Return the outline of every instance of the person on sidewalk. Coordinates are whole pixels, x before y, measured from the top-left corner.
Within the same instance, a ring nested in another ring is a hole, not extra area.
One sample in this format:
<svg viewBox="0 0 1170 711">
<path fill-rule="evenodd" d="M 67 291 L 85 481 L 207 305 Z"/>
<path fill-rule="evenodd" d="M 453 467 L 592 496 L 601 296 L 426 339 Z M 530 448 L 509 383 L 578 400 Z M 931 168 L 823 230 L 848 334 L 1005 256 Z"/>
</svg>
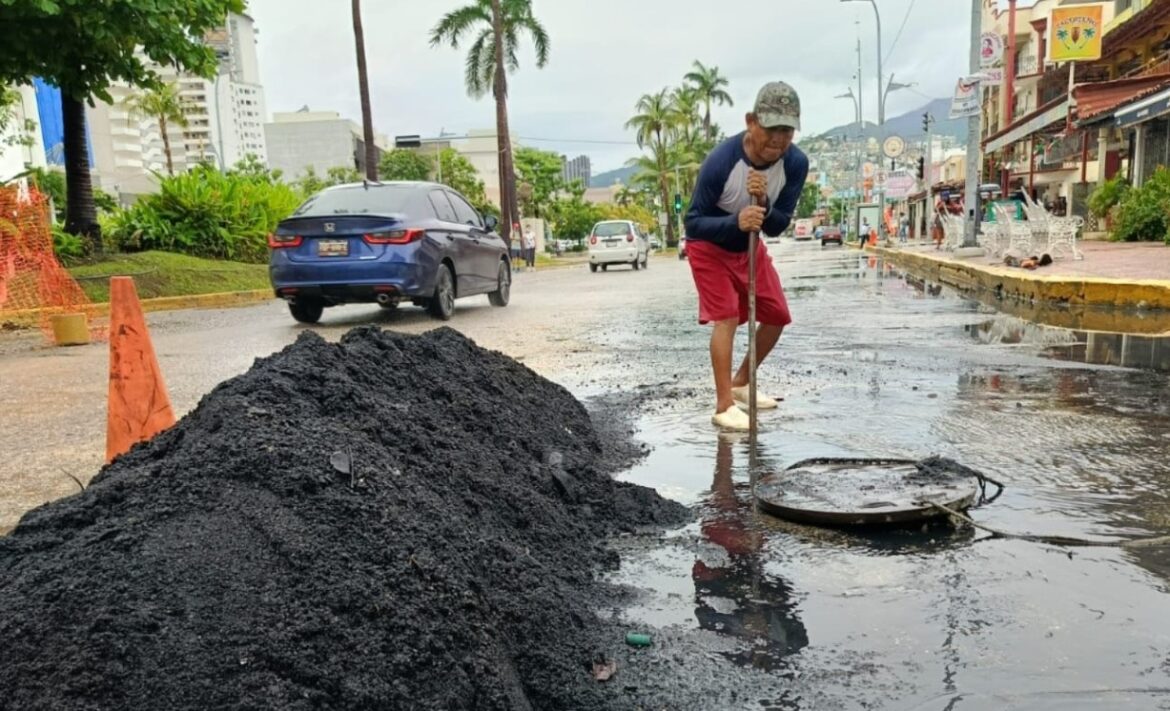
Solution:
<svg viewBox="0 0 1170 711">
<path fill-rule="evenodd" d="M 524 231 L 523 235 L 524 257 L 526 265 L 526 271 L 535 271 L 536 245 L 536 238 L 534 232 L 530 226 Z"/>
<path fill-rule="evenodd" d="M 808 173 L 808 157 L 791 141 L 800 126 L 800 103 L 796 91 L 784 82 L 771 82 L 759 91 L 753 110 L 745 116 L 746 130 L 718 145 L 703 162 L 685 223 L 687 254 L 698 293 L 700 324 L 714 324 L 709 347 L 716 389 L 716 406 L 712 424 L 728 430 L 747 430 L 750 426 L 749 416 L 736 405 L 748 403 L 749 362 L 746 356 L 735 374 L 731 372 L 734 339 L 737 328 L 748 320 L 749 234 L 756 230 L 770 236 L 778 236 L 789 226 Z M 791 319 L 780 281 L 763 240 L 759 240 L 756 254 L 757 366 L 768 356 Z M 777 408 L 776 399 L 757 393 L 757 406 L 761 409 Z"/>
<path fill-rule="evenodd" d="M 863 249 L 870 238 L 872 229 L 868 222 L 868 218 L 863 217 L 859 227 L 858 239 L 859 247 Z"/>
</svg>

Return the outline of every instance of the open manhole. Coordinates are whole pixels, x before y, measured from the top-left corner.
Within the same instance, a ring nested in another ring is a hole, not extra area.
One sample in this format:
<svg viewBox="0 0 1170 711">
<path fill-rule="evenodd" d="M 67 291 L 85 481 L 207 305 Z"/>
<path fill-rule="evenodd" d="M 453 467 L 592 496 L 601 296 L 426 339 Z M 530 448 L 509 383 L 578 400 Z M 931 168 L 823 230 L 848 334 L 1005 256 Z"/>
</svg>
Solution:
<svg viewBox="0 0 1170 711">
<path fill-rule="evenodd" d="M 851 526 L 911 524 L 947 516 L 945 512 L 929 503 L 934 502 L 956 511 L 963 511 L 971 507 L 980 493 L 980 480 L 973 471 L 945 459 L 933 458 L 926 460 L 884 459 L 811 459 L 798 462 L 787 469 L 762 478 L 756 487 L 756 497 L 761 510 L 788 521 L 821 526 Z"/>
</svg>

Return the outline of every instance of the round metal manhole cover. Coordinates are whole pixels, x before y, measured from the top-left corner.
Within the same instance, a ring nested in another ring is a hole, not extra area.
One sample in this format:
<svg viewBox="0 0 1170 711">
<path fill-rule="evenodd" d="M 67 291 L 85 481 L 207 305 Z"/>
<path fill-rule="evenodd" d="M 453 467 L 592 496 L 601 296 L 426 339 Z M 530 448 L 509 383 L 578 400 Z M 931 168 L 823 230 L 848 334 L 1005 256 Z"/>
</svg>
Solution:
<svg viewBox="0 0 1170 711">
<path fill-rule="evenodd" d="M 958 511 L 969 509 L 978 493 L 978 481 L 963 473 L 920 468 L 914 460 L 884 459 L 817 459 L 802 461 L 782 471 L 766 476 L 757 484 L 756 497 L 762 510 L 780 518 L 800 523 L 827 526 L 906 524 L 920 522 L 947 515 L 927 502 L 936 502 Z"/>
</svg>

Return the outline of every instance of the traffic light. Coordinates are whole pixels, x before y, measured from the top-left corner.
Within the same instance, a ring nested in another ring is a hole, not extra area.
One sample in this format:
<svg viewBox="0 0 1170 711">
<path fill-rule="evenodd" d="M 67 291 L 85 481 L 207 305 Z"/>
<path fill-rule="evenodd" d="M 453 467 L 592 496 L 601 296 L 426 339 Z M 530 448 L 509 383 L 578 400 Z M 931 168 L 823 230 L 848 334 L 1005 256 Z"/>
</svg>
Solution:
<svg viewBox="0 0 1170 711">
<path fill-rule="evenodd" d="M 919 180 L 924 179 L 925 175 L 925 157 L 919 157 L 917 163 L 917 176 Z"/>
<path fill-rule="evenodd" d="M 923 129 L 925 133 L 929 133 L 930 129 L 931 118 L 929 112 L 924 112 L 922 116 L 923 116 Z"/>
<path fill-rule="evenodd" d="M 677 213 L 681 213 L 682 209 L 682 196 L 678 193 L 674 193 L 674 211 Z"/>
</svg>

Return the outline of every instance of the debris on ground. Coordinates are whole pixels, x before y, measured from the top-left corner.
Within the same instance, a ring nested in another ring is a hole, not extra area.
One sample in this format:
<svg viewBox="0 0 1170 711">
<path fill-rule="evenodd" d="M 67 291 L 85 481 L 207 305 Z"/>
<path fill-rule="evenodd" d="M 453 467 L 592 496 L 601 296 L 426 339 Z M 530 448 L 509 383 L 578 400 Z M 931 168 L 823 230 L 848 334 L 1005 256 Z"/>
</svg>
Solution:
<svg viewBox="0 0 1170 711">
<path fill-rule="evenodd" d="M 620 690 L 590 674 L 597 651 L 620 646 L 621 630 L 596 616 L 595 572 L 616 565 L 616 553 L 602 545 L 607 535 L 687 520 L 688 510 L 643 488 L 614 482 L 589 414 L 567 391 L 501 354 L 485 351 L 449 328 L 410 336 L 357 328 L 334 345 L 312 332 L 215 389 L 173 428 L 115 460 L 82 493 L 29 512 L 0 548 L 0 709 L 149 708 L 350 709 L 354 708 L 493 709 L 621 708 Z"/>
</svg>

